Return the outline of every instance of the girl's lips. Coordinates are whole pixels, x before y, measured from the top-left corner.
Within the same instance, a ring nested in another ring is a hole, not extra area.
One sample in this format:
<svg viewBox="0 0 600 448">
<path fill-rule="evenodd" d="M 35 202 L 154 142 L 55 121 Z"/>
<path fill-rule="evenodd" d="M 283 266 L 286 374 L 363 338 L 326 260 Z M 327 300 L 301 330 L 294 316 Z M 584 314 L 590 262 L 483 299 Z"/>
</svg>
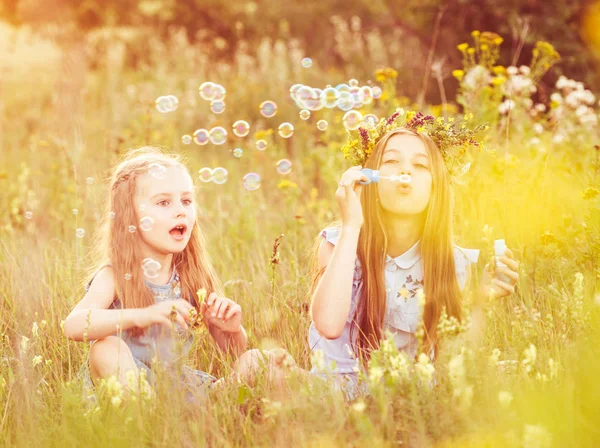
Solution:
<svg viewBox="0 0 600 448">
<path fill-rule="evenodd" d="M 184 236 L 185 234 L 174 233 L 170 233 L 171 237 L 177 241 L 181 241 L 184 240 Z"/>
<path fill-rule="evenodd" d="M 406 185 L 404 186 L 398 186 L 397 189 L 398 192 L 403 194 L 407 194 L 411 192 L 413 189 L 410 185 Z"/>
</svg>

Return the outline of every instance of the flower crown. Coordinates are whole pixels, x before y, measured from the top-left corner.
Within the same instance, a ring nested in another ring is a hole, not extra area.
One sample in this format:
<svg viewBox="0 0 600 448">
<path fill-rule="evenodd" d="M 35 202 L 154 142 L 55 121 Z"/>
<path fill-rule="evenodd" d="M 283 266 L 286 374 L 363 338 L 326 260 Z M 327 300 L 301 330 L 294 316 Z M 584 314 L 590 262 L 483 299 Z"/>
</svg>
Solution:
<svg viewBox="0 0 600 448">
<path fill-rule="evenodd" d="M 482 148 L 482 143 L 475 139 L 476 135 L 481 131 L 489 129 L 488 125 L 479 125 L 472 129 L 468 128 L 466 123 L 473 117 L 469 112 L 459 119 L 441 117 L 436 118 L 431 115 L 426 115 L 412 111 L 406 112 L 402 109 L 398 109 L 395 113 L 388 118 L 382 118 L 376 126 L 365 122 L 355 130 L 348 130 L 349 140 L 341 149 L 345 158 L 350 160 L 356 165 L 364 166 L 367 159 L 372 153 L 375 146 L 384 135 L 396 129 L 405 128 L 428 135 L 436 144 L 441 151 L 451 182 L 455 182 L 470 169 L 470 163 L 464 163 L 464 156 L 470 146 Z"/>
</svg>

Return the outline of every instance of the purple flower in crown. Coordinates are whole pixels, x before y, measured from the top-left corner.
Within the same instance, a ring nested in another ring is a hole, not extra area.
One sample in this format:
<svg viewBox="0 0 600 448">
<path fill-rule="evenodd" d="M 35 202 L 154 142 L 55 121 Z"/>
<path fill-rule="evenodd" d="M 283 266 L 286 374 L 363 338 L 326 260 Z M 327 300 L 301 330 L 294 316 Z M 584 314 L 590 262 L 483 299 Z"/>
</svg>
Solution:
<svg viewBox="0 0 600 448">
<path fill-rule="evenodd" d="M 392 124 L 395 120 L 400 114 L 399 112 L 396 112 L 388 118 L 386 122 L 386 125 L 388 125 Z"/>
<path fill-rule="evenodd" d="M 358 129 L 360 134 L 363 148 L 366 150 L 368 147 L 369 142 L 369 138 L 368 131 L 362 127 L 359 127 Z"/>
<path fill-rule="evenodd" d="M 436 119 L 431 115 L 424 115 L 420 112 L 419 112 L 407 123 L 407 127 L 414 129 L 416 129 L 423 125 L 427 122 Z"/>
</svg>

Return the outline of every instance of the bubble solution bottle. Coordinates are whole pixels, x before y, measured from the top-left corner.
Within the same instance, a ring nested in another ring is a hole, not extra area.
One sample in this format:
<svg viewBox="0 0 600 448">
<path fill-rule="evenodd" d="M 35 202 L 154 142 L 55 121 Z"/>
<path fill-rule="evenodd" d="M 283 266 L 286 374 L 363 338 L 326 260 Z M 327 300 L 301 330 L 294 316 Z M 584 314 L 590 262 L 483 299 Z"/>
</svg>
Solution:
<svg viewBox="0 0 600 448">
<path fill-rule="evenodd" d="M 495 240 L 494 245 L 495 259 L 495 263 L 497 267 L 505 267 L 507 265 L 497 259 L 501 256 L 506 256 L 505 253 L 507 248 L 504 239 L 498 239 L 500 240 Z M 498 280 L 502 281 L 506 283 L 511 284 L 511 278 L 506 275 L 507 274 L 499 273 L 497 275 Z"/>
</svg>

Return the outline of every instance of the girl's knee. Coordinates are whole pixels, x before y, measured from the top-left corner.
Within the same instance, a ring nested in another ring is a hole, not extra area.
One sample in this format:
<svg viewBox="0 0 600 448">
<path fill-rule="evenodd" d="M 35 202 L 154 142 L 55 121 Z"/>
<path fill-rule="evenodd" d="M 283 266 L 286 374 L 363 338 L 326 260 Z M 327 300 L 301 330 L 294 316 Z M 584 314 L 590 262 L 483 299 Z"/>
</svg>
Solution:
<svg viewBox="0 0 600 448">
<path fill-rule="evenodd" d="M 130 349 L 122 339 L 112 335 L 95 341 L 90 348 L 89 361 L 90 372 L 93 379 L 106 376 L 111 374 L 120 367 L 135 367 Z M 128 366 L 123 366 L 124 362 Z"/>
</svg>

